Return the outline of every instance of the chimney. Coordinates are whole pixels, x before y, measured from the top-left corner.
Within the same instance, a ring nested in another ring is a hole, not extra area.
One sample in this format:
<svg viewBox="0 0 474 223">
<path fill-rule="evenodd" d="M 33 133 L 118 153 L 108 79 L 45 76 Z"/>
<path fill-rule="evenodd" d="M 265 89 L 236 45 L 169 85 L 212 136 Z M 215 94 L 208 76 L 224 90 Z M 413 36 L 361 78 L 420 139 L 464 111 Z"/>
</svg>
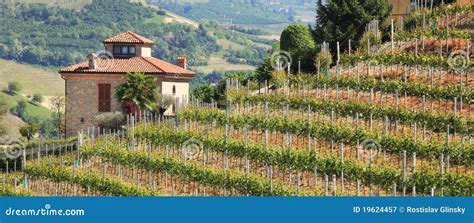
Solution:
<svg viewBox="0 0 474 223">
<path fill-rule="evenodd" d="M 89 62 L 89 69 L 94 70 L 97 68 L 97 55 L 94 53 L 93 53 L 88 56 Z"/>
<path fill-rule="evenodd" d="M 187 57 L 183 55 L 182 56 L 178 56 L 177 58 L 178 64 L 179 66 L 185 69 L 187 69 Z"/>
</svg>

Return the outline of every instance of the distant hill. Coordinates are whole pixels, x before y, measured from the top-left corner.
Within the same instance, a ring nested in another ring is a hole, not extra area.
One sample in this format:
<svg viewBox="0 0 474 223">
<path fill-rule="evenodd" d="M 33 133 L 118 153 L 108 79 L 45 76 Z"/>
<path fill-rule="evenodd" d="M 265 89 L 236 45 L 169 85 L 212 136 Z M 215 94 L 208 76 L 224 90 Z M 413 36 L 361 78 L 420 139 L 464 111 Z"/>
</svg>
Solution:
<svg viewBox="0 0 474 223">
<path fill-rule="evenodd" d="M 291 22 L 291 13 L 284 11 L 280 11 L 275 8 L 267 7 L 258 1 L 245 1 L 223 0 L 147 0 L 150 2 L 161 6 L 166 9 L 193 19 L 202 19 L 215 20 L 221 22 L 231 21 L 236 24 L 270 24 Z"/>
<path fill-rule="evenodd" d="M 127 0 L 95 0 L 79 11 L 73 11 L 52 5 L 13 3 L 15 4 L 0 3 L 0 21 L 1 25 L 0 30 L 4 35 L 0 35 L 0 55 L 5 59 L 12 59 L 16 58 L 20 61 L 45 66 L 64 66 L 83 61 L 88 54 L 103 49 L 102 40 L 115 34 L 129 30 L 151 38 L 157 42 L 154 48 L 154 56 L 174 62 L 177 55 L 186 54 L 192 58 L 195 64 L 204 65 L 212 52 L 221 50 L 215 40 L 209 36 L 203 28 L 197 28 L 181 23 L 164 23 L 166 12 L 142 6 L 138 3 L 132 3 Z"/>
<path fill-rule="evenodd" d="M 314 22 L 315 14 L 315 0 L 147 0 L 148 2 L 159 5 L 164 8 L 177 14 L 197 20 L 212 20 L 224 25 L 229 24 L 233 24 L 245 27 L 256 29 L 274 34 L 280 34 L 284 27 L 291 23 L 309 23 Z"/>
<path fill-rule="evenodd" d="M 197 66 L 207 66 L 210 57 L 219 57 L 231 63 L 246 63 L 254 65 L 262 59 L 264 50 L 271 42 L 243 33 L 206 23 L 203 24 L 167 11 L 155 6 L 148 5 L 142 0 L 82 0 L 72 1 L 14 0 L 0 2 L 0 32 L 4 33 L 0 37 L 0 58 L 56 68 L 84 61 L 88 54 L 103 49 L 102 40 L 115 34 L 130 30 L 152 39 L 156 42 L 153 51 L 153 56 L 175 63 L 178 55 L 186 54 L 190 59 L 190 65 Z M 237 44 L 243 45 L 243 48 L 235 49 L 230 49 L 224 44 L 223 38 Z M 248 56 L 252 60 L 244 60 L 242 56 Z M 32 4 L 30 3 L 41 3 L 50 2 L 47 4 Z"/>
</svg>

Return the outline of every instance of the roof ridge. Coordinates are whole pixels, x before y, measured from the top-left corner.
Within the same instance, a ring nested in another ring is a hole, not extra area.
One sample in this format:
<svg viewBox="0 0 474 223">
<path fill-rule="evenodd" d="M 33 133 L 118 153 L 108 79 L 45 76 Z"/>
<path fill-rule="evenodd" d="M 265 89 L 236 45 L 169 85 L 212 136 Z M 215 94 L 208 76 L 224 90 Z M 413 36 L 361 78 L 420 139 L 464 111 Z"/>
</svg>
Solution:
<svg viewBox="0 0 474 223">
<path fill-rule="evenodd" d="M 143 43 L 150 42 L 154 42 L 150 39 L 145 37 L 131 31 L 127 31 L 127 33 L 128 33 L 136 38 Z"/>
<path fill-rule="evenodd" d="M 154 57 L 152 57 L 139 57 L 141 58 L 156 68 L 163 71 L 164 72 L 166 72 L 151 61 L 147 59 L 152 58 Z"/>
<path fill-rule="evenodd" d="M 138 36 L 139 35 L 131 31 L 129 31 L 125 32 L 131 35 L 143 43 L 145 42 L 143 39 Z"/>
<path fill-rule="evenodd" d="M 105 43 L 124 42 L 131 43 L 150 44 L 154 44 L 154 41 L 138 34 L 134 32 L 130 31 L 126 31 L 121 33 L 120 33 L 108 38 L 103 41 Z"/>
</svg>

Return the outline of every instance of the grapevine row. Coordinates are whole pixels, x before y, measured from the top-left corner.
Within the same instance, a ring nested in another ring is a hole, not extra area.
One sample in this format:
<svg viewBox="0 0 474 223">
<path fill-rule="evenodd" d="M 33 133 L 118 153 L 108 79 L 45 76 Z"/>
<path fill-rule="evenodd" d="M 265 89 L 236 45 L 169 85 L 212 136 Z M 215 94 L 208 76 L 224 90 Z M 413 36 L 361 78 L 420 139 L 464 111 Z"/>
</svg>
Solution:
<svg viewBox="0 0 474 223">
<path fill-rule="evenodd" d="M 455 98 L 463 98 L 464 101 L 469 104 L 474 104 L 474 91 L 462 87 L 458 85 L 436 86 L 414 82 L 406 82 L 395 80 L 383 80 L 364 78 L 345 77 L 340 77 L 302 76 L 297 76 L 293 77 L 290 77 L 290 84 L 302 86 L 303 82 L 306 86 L 322 88 L 326 87 L 330 88 L 334 88 L 337 86 L 340 88 L 346 88 L 357 89 L 361 91 L 370 91 L 372 88 L 375 92 L 379 91 L 394 94 L 398 92 L 399 94 L 406 92 L 407 96 L 411 96 L 420 97 L 425 96 L 431 99 L 438 99 L 452 100 Z"/>
<path fill-rule="evenodd" d="M 283 133 L 287 133 L 286 132 L 305 137 L 309 135 L 327 141 L 332 141 L 336 143 L 344 143 L 353 145 L 357 145 L 367 140 L 374 140 L 380 143 L 381 149 L 395 153 L 400 153 L 404 151 L 410 154 L 415 153 L 421 157 L 432 158 L 437 158 L 442 154 L 450 156 L 450 159 L 455 163 L 471 166 L 474 159 L 474 152 L 473 145 L 461 144 L 454 144 L 448 145 L 437 142 L 431 142 L 417 141 L 410 137 L 406 136 L 401 136 L 387 135 L 385 136 L 365 130 L 348 128 L 337 124 L 330 124 L 322 122 L 313 122 L 311 123 L 304 119 L 292 119 L 275 117 L 268 119 L 264 117 L 248 115 L 234 116 L 228 116 L 224 113 L 215 109 L 194 108 L 190 106 L 180 113 L 180 118 L 198 121 L 213 121 L 220 125 L 229 124 L 235 128 L 242 128 L 246 126 L 253 129 L 257 129 L 261 130 L 266 129 Z"/>
<path fill-rule="evenodd" d="M 27 167 L 24 171 L 27 175 L 34 178 L 37 177 L 47 178 L 55 182 L 67 182 L 79 185 L 83 188 L 88 188 L 99 191 L 105 194 L 109 194 L 115 196 L 154 196 L 159 195 L 155 193 L 132 185 L 128 185 L 117 179 L 111 178 L 110 177 L 104 178 L 96 174 L 92 173 L 88 173 L 80 172 L 72 173 L 66 169 L 62 168 L 61 166 L 55 165 L 51 166 L 47 165 L 32 165 Z"/>
<path fill-rule="evenodd" d="M 419 55 L 415 57 L 413 53 L 382 54 L 373 55 L 366 52 L 359 52 L 351 55 L 345 54 L 341 56 L 341 64 L 355 65 L 360 62 L 369 62 L 377 64 L 400 65 L 414 66 L 433 67 L 438 67 L 447 70 L 453 69 L 452 68 L 447 60 L 433 55 Z M 468 69 L 474 66 L 474 61 L 469 61 L 469 64 L 467 64 L 467 69 Z"/>
<path fill-rule="evenodd" d="M 271 185 L 267 182 L 262 180 L 257 177 L 230 171 L 222 171 L 199 167 L 195 165 L 188 164 L 170 157 L 155 156 L 150 159 L 147 154 L 139 152 L 131 152 L 117 147 L 105 149 L 101 146 L 96 144 L 92 147 L 90 147 L 81 152 L 81 156 L 87 159 L 93 156 L 98 156 L 106 159 L 110 162 L 130 167 L 134 167 L 151 171 L 160 172 L 167 172 L 168 174 L 181 176 L 191 181 L 199 182 L 213 187 L 226 188 L 232 188 L 242 193 L 257 196 L 287 196 L 296 195 L 297 193 L 291 190 L 278 185 Z"/>
<path fill-rule="evenodd" d="M 357 113 L 364 119 L 374 118 L 384 121 L 386 116 L 390 121 L 397 121 L 403 124 L 410 124 L 419 123 L 423 126 L 431 129 L 437 132 L 442 132 L 447 130 L 446 126 L 449 126 L 450 132 L 456 131 L 458 133 L 469 135 L 474 129 L 470 129 L 466 120 L 459 116 L 455 115 L 437 115 L 430 112 L 416 111 L 405 109 L 397 109 L 392 107 L 372 105 L 366 103 L 350 102 L 342 102 L 334 100 L 324 100 L 291 96 L 286 96 L 278 94 L 269 95 L 271 94 L 252 95 L 236 92 L 232 92 L 230 97 L 232 101 L 241 104 L 257 105 L 267 103 L 274 108 L 283 108 L 287 105 L 292 109 L 320 112 L 330 116 L 333 111 L 336 115 L 355 117 Z"/>
<path fill-rule="evenodd" d="M 416 38 L 421 39 L 421 37 L 426 38 L 430 38 L 440 40 L 444 40 L 448 38 L 455 39 L 470 39 L 473 34 L 472 32 L 464 30 L 449 30 L 447 31 L 443 29 L 442 30 L 438 29 L 413 29 L 415 30 L 407 31 L 402 31 L 397 33 L 395 39 L 397 41 L 408 41 L 412 40 Z"/>
</svg>

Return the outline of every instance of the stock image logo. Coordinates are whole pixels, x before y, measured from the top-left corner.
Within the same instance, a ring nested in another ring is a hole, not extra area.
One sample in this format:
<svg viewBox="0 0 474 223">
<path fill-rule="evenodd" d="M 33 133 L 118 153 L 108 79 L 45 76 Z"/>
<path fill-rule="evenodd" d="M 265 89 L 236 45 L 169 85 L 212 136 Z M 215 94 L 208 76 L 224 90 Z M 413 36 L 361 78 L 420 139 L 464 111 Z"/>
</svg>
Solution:
<svg viewBox="0 0 474 223">
<path fill-rule="evenodd" d="M 183 143 L 182 148 L 183 153 L 185 161 L 186 160 L 190 160 L 197 159 L 199 156 L 203 148 L 204 147 L 202 142 L 199 140 L 192 138 Z"/>
<path fill-rule="evenodd" d="M 454 70 L 456 72 L 461 72 L 466 70 L 469 69 L 470 65 L 470 58 L 469 53 L 463 50 L 457 50 L 452 52 L 451 52 L 450 56 L 449 54 L 448 62 L 450 69 Z"/>
<path fill-rule="evenodd" d="M 364 147 L 363 148 L 367 149 L 371 149 L 378 150 L 382 147 L 381 146 L 377 140 L 371 139 L 366 139 L 360 144 Z"/>
<path fill-rule="evenodd" d="M 365 140 L 361 142 L 362 148 L 367 151 L 367 150 L 371 150 L 376 152 L 374 153 L 376 154 L 372 153 L 372 158 L 374 158 L 378 156 L 381 151 L 381 147 L 382 148 L 380 144 L 377 140 L 373 139 L 365 139 Z"/>
<path fill-rule="evenodd" d="M 20 59 L 30 48 L 27 46 L 25 46 L 18 52 L 14 56 L 13 60 L 10 61 L 5 65 L 1 68 L 0 69 L 0 74 L 7 73 L 11 69 L 14 64 L 19 62 L 21 61 Z"/>
<path fill-rule="evenodd" d="M 467 137 L 467 139 L 468 143 L 472 143 L 474 137 L 474 133 L 470 133 Z"/>
<path fill-rule="evenodd" d="M 289 52 L 281 50 L 277 52 L 276 52 L 271 55 L 270 60 L 272 68 L 276 69 L 277 70 L 285 70 L 292 65 L 292 58 Z"/>
<path fill-rule="evenodd" d="M 112 53 L 104 50 L 100 50 L 90 55 L 96 60 L 96 64 L 95 69 L 98 70 L 107 70 L 112 67 L 114 57 Z"/>
<path fill-rule="evenodd" d="M 21 156 L 25 147 L 25 146 L 22 142 L 18 140 L 12 139 L 9 137 L 1 137 L 0 140 L 0 155 L 3 154 L 5 158 L 11 159 L 15 159 Z"/>
</svg>

